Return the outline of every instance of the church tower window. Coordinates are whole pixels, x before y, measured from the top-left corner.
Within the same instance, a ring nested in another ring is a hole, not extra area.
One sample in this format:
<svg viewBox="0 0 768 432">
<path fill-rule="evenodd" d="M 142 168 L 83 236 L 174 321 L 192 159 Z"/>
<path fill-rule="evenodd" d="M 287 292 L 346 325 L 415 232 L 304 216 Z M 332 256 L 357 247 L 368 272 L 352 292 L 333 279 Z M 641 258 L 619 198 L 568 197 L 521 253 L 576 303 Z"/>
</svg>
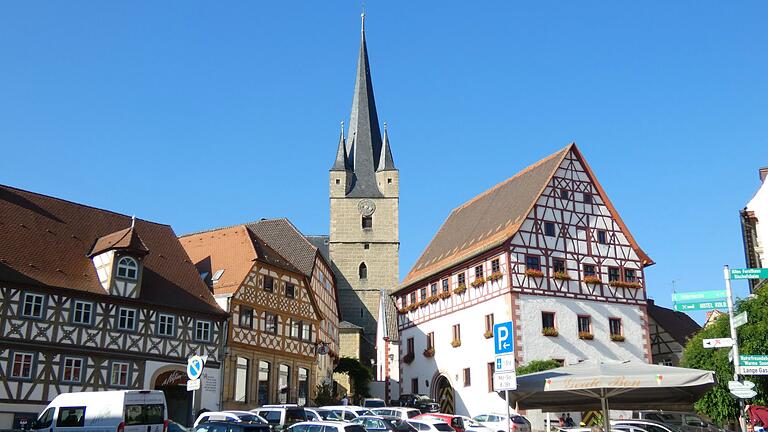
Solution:
<svg viewBox="0 0 768 432">
<path fill-rule="evenodd" d="M 359 278 L 362 279 L 367 279 L 367 267 L 365 263 L 361 263 L 359 266 Z"/>
<path fill-rule="evenodd" d="M 118 261 L 117 272 L 117 276 L 133 280 L 137 280 L 138 267 L 137 263 L 133 258 L 129 257 L 123 257 Z"/>
</svg>

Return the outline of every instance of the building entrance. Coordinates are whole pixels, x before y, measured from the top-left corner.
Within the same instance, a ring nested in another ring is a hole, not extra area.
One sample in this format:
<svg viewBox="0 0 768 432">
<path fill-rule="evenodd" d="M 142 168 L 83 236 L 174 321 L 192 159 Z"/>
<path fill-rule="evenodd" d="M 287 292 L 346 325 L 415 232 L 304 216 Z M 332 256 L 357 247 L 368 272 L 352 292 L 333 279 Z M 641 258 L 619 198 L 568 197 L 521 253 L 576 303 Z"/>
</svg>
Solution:
<svg viewBox="0 0 768 432">
<path fill-rule="evenodd" d="M 441 375 L 437 380 L 435 388 L 436 388 L 436 393 L 435 398 L 439 404 L 441 413 L 455 414 L 455 393 L 447 377 Z"/>
<path fill-rule="evenodd" d="M 186 383 L 188 379 L 185 371 L 179 370 L 172 370 L 161 373 L 155 380 L 154 389 L 162 390 L 165 395 L 169 419 L 174 421 L 183 425 L 191 426 L 190 419 L 193 421 L 192 416 L 192 392 L 186 391 Z"/>
</svg>

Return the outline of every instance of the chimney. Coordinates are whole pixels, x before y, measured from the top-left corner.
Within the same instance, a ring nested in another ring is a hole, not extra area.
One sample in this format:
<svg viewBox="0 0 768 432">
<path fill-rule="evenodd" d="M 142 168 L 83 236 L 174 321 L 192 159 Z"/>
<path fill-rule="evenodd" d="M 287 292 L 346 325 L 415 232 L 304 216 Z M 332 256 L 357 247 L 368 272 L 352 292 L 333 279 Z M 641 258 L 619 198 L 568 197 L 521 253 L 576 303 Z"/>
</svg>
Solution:
<svg viewBox="0 0 768 432">
<path fill-rule="evenodd" d="M 767 167 L 763 167 L 759 169 L 759 174 L 761 182 L 765 182 L 766 177 L 768 177 L 768 165 Z"/>
</svg>

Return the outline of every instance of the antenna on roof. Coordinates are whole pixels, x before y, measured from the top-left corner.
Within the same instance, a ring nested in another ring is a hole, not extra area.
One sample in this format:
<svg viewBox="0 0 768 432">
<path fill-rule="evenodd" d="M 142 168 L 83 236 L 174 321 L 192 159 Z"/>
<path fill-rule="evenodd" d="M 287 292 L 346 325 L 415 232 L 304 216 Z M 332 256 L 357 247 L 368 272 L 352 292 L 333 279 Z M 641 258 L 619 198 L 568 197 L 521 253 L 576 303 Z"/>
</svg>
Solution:
<svg viewBox="0 0 768 432">
<path fill-rule="evenodd" d="M 132 215 L 131 224 L 131 228 L 134 228 L 135 226 L 135 215 Z"/>
</svg>

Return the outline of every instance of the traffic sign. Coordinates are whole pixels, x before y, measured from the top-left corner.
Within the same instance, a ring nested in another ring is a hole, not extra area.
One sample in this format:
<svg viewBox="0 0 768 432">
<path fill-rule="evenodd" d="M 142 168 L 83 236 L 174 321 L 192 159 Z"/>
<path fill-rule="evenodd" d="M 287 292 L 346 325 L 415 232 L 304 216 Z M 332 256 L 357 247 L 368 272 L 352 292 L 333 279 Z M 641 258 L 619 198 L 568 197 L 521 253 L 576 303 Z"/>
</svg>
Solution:
<svg viewBox="0 0 768 432">
<path fill-rule="evenodd" d="M 727 308 L 727 302 L 724 300 L 720 301 L 706 301 L 700 302 L 678 303 L 674 303 L 674 310 L 679 311 L 691 311 L 708 310 L 720 308 Z"/>
<path fill-rule="evenodd" d="M 197 379 L 193 380 L 191 380 L 187 381 L 186 388 L 187 386 L 187 391 L 190 391 L 199 390 L 201 386 L 201 380 Z"/>
<path fill-rule="evenodd" d="M 204 365 L 204 360 L 198 355 L 194 355 L 188 359 L 187 374 L 190 380 L 198 380 L 202 374 L 203 369 Z"/>
<path fill-rule="evenodd" d="M 768 279 L 768 268 L 750 268 L 748 269 L 730 269 L 730 279 Z"/>
<path fill-rule="evenodd" d="M 496 355 L 505 354 L 510 354 L 514 352 L 514 334 L 512 322 L 508 320 L 508 322 L 501 323 L 494 325 L 494 347 Z"/>
<path fill-rule="evenodd" d="M 768 366 L 768 355 L 740 355 L 740 366 Z"/>
<path fill-rule="evenodd" d="M 764 366 L 740 366 L 740 375 L 768 375 L 768 367 Z"/>
<path fill-rule="evenodd" d="M 745 311 L 738 315 L 734 316 L 733 321 L 733 326 L 737 328 L 747 323 L 748 321 L 747 311 Z"/>
<path fill-rule="evenodd" d="M 494 391 L 516 390 L 517 388 L 516 374 L 513 370 L 513 372 L 500 372 L 494 373 L 493 380 L 493 385 Z"/>
<path fill-rule="evenodd" d="M 728 386 L 729 390 L 736 390 L 743 389 L 747 390 L 751 389 L 755 387 L 755 385 L 753 382 L 744 380 L 746 381 L 741 382 L 737 381 L 730 381 L 728 382 Z"/>
<path fill-rule="evenodd" d="M 722 299 L 727 297 L 726 290 L 706 290 L 708 291 L 687 292 L 677 293 L 673 293 L 672 299 L 676 302 L 680 302 L 708 300 Z"/>
<path fill-rule="evenodd" d="M 749 399 L 755 397 L 757 394 L 757 392 L 753 390 L 749 389 L 742 389 L 738 390 L 731 390 L 731 394 L 732 394 L 737 397 L 743 399 Z"/>
<path fill-rule="evenodd" d="M 734 344 L 734 340 L 730 338 L 718 338 L 714 339 L 703 339 L 703 348 L 717 348 L 732 347 Z"/>
<path fill-rule="evenodd" d="M 495 363 L 494 372 L 515 372 L 515 358 L 514 354 L 505 354 L 503 355 L 496 355 Z"/>
</svg>

